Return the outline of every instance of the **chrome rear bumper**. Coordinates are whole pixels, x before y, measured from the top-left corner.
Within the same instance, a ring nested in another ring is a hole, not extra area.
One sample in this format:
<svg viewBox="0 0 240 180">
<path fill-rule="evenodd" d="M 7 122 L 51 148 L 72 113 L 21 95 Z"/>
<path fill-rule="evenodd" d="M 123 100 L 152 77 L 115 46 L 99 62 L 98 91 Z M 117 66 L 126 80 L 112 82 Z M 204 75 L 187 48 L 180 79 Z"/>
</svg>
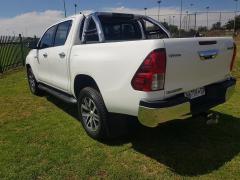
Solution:
<svg viewBox="0 0 240 180">
<path fill-rule="evenodd" d="M 160 101 L 149 102 L 145 101 L 141 101 L 138 114 L 138 118 L 141 123 L 145 126 L 150 127 L 154 127 L 158 126 L 158 124 L 166 122 L 171 120 L 178 119 L 184 119 L 190 117 L 194 114 L 196 114 L 207 111 L 212 108 L 216 106 L 224 103 L 229 100 L 232 96 L 235 90 L 236 80 L 232 78 L 226 81 L 208 86 L 205 87 L 206 91 L 206 95 L 192 100 L 187 99 L 183 94 L 177 96 L 166 100 Z"/>
</svg>

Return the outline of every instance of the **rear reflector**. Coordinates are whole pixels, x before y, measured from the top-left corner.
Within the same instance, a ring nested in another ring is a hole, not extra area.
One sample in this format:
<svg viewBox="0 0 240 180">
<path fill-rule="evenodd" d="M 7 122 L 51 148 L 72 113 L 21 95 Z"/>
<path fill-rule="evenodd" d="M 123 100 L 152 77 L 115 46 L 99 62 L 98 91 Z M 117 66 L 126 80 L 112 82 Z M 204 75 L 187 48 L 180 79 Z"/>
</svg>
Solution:
<svg viewBox="0 0 240 180">
<path fill-rule="evenodd" d="M 236 57 L 237 53 L 237 47 L 235 43 L 234 42 L 234 47 L 232 61 L 231 62 L 230 71 L 232 71 L 233 70 Z"/>
<path fill-rule="evenodd" d="M 163 90 L 164 88 L 165 77 L 166 67 L 166 54 L 165 49 L 158 49 L 153 51 L 146 57 L 146 58 L 134 76 L 132 80 L 132 87 L 136 90 L 148 92 L 153 91 Z"/>
</svg>

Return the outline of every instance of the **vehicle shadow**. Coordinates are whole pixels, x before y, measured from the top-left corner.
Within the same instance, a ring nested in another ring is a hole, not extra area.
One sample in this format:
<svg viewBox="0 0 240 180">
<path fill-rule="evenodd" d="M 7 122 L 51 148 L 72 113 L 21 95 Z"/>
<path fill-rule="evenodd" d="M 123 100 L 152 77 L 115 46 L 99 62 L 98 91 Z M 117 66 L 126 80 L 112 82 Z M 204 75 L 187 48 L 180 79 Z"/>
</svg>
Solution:
<svg viewBox="0 0 240 180">
<path fill-rule="evenodd" d="M 200 117 L 185 119 L 187 120 L 176 120 L 159 125 L 157 128 L 148 128 L 141 126 L 135 126 L 135 132 L 123 138 L 102 142 L 105 144 L 111 146 L 120 146 L 127 143 L 131 143 L 134 150 L 147 156 L 165 165 L 174 172 L 180 175 L 189 176 L 195 176 L 207 174 L 218 169 L 233 159 L 240 151 L 240 118 L 234 117 L 230 115 L 219 113 L 220 117 L 219 124 L 208 126 L 205 119 Z M 60 101 L 54 98 L 49 96 L 48 99 L 50 101 L 70 115 L 76 118 L 77 116 L 76 108 L 74 108 L 70 105 L 64 104 Z"/>
<path fill-rule="evenodd" d="M 226 163 L 232 160 L 240 151 L 240 144 L 239 140 L 240 136 L 240 119 L 226 114 L 220 114 L 219 124 L 215 125 L 207 126 L 206 121 L 202 118 L 190 118 L 186 120 L 177 120 L 163 124 L 156 128 L 152 129 L 142 127 L 130 141 L 132 144 L 132 148 L 139 152 L 152 158 L 165 165 L 178 174 L 186 176 L 194 176 L 207 174 L 222 167 Z"/>
</svg>

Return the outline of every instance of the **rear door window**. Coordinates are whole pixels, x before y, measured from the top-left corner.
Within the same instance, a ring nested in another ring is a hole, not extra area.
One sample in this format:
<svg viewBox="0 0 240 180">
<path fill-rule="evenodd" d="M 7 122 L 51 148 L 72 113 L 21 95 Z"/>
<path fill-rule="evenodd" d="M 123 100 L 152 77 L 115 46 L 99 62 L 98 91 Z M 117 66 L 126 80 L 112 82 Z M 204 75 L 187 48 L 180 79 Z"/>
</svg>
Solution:
<svg viewBox="0 0 240 180">
<path fill-rule="evenodd" d="M 66 41 L 72 25 L 72 21 L 70 20 L 71 21 L 67 21 L 59 24 L 57 28 L 55 39 L 54 44 L 54 46 L 60 46 L 64 45 Z"/>
</svg>

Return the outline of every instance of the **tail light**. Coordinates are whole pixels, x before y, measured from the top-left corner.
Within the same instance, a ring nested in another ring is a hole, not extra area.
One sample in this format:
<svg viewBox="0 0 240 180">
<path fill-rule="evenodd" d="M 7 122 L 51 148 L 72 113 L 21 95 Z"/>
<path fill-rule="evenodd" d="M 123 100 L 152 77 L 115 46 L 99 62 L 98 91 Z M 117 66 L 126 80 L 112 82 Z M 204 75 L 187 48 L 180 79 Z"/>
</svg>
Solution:
<svg viewBox="0 0 240 180">
<path fill-rule="evenodd" d="M 148 92 L 153 91 L 163 90 L 164 88 L 165 79 L 166 65 L 166 53 L 165 49 L 158 49 L 153 51 L 146 57 L 146 58 L 134 76 L 132 80 L 132 87 L 136 90 Z"/>
<path fill-rule="evenodd" d="M 231 63 L 230 70 L 231 72 L 233 70 L 235 61 L 236 59 L 237 51 L 237 47 L 235 43 L 234 44 L 234 48 L 233 55 Z"/>
</svg>

